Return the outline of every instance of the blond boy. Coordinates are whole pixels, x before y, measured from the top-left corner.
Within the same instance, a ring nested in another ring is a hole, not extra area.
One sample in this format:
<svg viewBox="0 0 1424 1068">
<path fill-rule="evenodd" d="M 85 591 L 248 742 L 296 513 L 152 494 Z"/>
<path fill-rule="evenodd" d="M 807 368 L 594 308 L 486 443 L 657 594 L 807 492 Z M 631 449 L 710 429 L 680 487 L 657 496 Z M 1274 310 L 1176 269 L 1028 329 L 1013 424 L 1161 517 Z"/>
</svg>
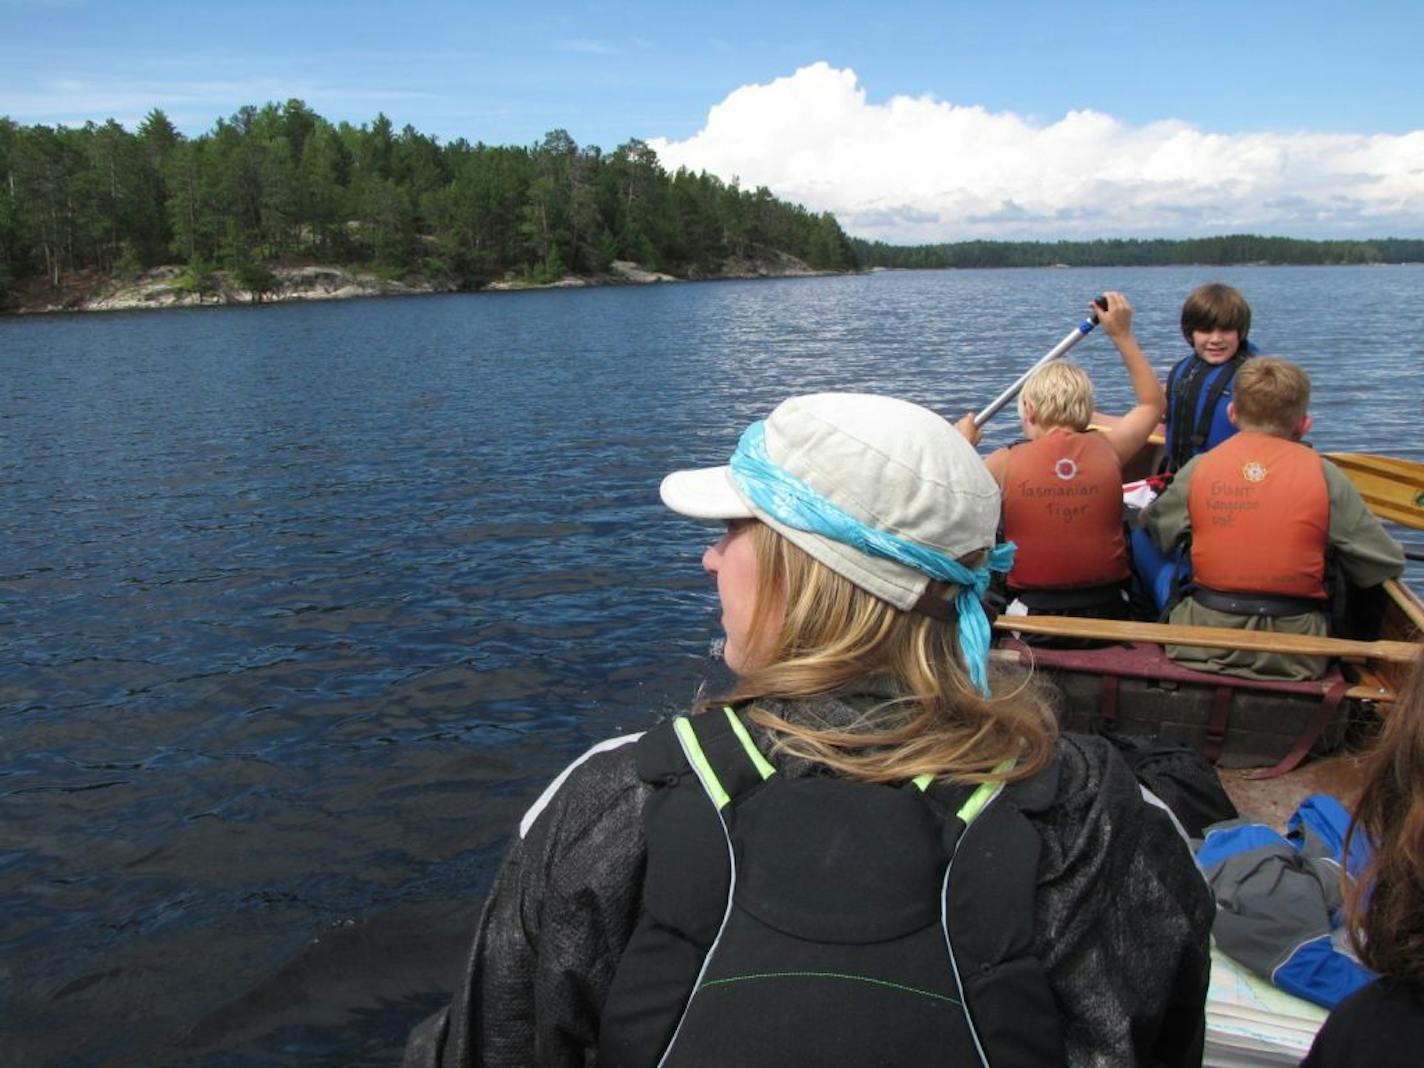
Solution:
<svg viewBox="0 0 1424 1068">
<path fill-rule="evenodd" d="M 1061 361 L 1047 365 L 1028 379 L 1017 401 L 1026 441 L 990 454 L 985 462 L 1003 492 L 1004 537 L 1017 545 L 1016 561 L 1008 577 L 1008 591 L 1032 612 L 1126 618 L 1124 587 L 1131 570 L 1123 533 L 1122 465 L 1142 448 L 1164 412 L 1165 395 L 1131 330 L 1132 309 L 1123 293 L 1104 293 L 1106 308 L 1098 310 L 1101 326 L 1116 346 L 1134 388 L 1137 404 L 1104 433 L 1087 430 L 1094 411 L 1094 386 L 1083 368 Z M 969 417 L 959 423 L 961 431 L 978 443 Z"/>
</svg>

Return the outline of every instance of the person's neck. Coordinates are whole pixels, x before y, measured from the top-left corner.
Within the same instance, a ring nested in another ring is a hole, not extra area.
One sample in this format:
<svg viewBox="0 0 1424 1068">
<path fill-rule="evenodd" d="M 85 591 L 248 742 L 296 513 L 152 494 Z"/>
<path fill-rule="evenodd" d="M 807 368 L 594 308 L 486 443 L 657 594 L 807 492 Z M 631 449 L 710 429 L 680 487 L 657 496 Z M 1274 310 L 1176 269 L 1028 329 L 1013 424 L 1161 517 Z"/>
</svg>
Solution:
<svg viewBox="0 0 1424 1068">
<path fill-rule="evenodd" d="M 1246 424 L 1238 424 L 1237 430 L 1242 433 L 1250 433 L 1279 439 L 1287 441 L 1298 441 L 1300 436 L 1292 433 L 1285 433 L 1276 428 Z"/>
</svg>

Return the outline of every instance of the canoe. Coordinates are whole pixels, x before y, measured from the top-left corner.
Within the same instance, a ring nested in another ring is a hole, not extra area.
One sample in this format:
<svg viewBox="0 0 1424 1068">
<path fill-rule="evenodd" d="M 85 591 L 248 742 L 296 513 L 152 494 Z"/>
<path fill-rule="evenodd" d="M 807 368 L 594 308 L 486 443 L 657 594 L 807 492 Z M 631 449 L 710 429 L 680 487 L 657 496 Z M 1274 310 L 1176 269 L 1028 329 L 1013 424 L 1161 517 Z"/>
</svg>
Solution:
<svg viewBox="0 0 1424 1068">
<path fill-rule="evenodd" d="M 1042 615 L 998 617 L 993 626 L 1002 635 L 994 657 L 1028 666 L 1058 691 L 1064 725 L 1071 730 L 1152 734 L 1192 745 L 1223 767 L 1266 767 L 1252 777 L 1273 777 L 1293 770 L 1311 753 L 1333 752 L 1346 741 L 1348 725 L 1356 722 L 1365 728 L 1391 708 L 1413 660 L 1424 650 L 1424 602 L 1398 580 L 1388 582 L 1379 640 L 1370 642 L 1224 629 Z M 1333 657 L 1331 669 L 1323 679 L 1300 682 L 1253 680 L 1189 669 L 1166 658 L 1164 644 L 1281 651 Z M 1110 644 L 1098 649 L 1070 650 L 1031 647 L 1013 636 L 1014 632 L 1093 638 Z"/>
<path fill-rule="evenodd" d="M 1034 648 L 1012 639 L 1001 642 L 993 655 L 1031 664 L 1061 692 L 1063 719 L 1069 729 L 1155 735 L 1192 744 L 1217 763 L 1222 783 L 1242 816 L 1284 830 L 1287 820 L 1307 794 L 1326 791 L 1350 805 L 1361 785 L 1361 766 L 1351 751 L 1372 736 L 1382 716 L 1390 715 L 1413 663 L 1424 654 L 1424 601 L 1400 580 L 1386 582 L 1377 640 L 1370 642 L 1232 630 L 1042 616 L 998 618 L 996 630 L 1097 637 L 1117 643 L 1100 650 L 1071 651 Z M 1208 1064 L 1220 1058 L 1255 1063 L 1294 1063 L 1305 1051 L 1325 1013 L 1319 1007 L 1291 999 L 1214 952 L 1212 990 L 1206 1007 Z M 1191 671 L 1165 658 L 1162 643 L 1302 652 L 1333 657 L 1327 677 L 1308 683 L 1269 683 Z M 1424 530 L 1424 465 L 1372 455 L 1330 454 L 1377 517 Z M 1155 473 L 1161 440 L 1149 444 L 1124 473 L 1127 481 Z M 1301 762 L 1339 750 L 1339 758 Z M 1239 1023 L 1242 1004 L 1249 1010 L 1245 1029 Z"/>
<path fill-rule="evenodd" d="M 1352 723 L 1366 733 L 1391 708 L 1413 661 L 1424 651 L 1424 601 L 1399 580 L 1387 582 L 1378 640 L 1368 642 L 1217 628 L 1040 615 L 1000 617 L 993 625 L 1000 636 L 994 656 L 1029 666 L 1059 692 L 1064 726 L 1074 730 L 1151 734 L 1191 744 L 1221 766 L 1265 768 L 1251 777 L 1267 778 L 1289 773 L 1309 755 L 1333 751 L 1346 742 Z M 1191 670 L 1165 657 L 1164 644 L 1288 652 L 1332 657 L 1330 670 L 1323 679 L 1304 682 L 1260 681 Z M 1416 506 L 1401 497 L 1424 490 L 1410 481 L 1420 465 L 1401 461 L 1399 479 L 1392 483 L 1382 457 L 1366 456 L 1353 471 L 1332 455 L 1351 478 L 1369 478 L 1383 484 L 1361 494 L 1381 518 L 1396 519 L 1400 510 Z M 1095 639 L 1108 645 L 1088 650 L 1048 649 L 1024 644 L 1014 633 Z M 1125 478 L 1151 473 L 1159 441 L 1125 469 Z M 1113 417 L 1095 415 L 1094 424 L 1109 425 Z"/>
</svg>

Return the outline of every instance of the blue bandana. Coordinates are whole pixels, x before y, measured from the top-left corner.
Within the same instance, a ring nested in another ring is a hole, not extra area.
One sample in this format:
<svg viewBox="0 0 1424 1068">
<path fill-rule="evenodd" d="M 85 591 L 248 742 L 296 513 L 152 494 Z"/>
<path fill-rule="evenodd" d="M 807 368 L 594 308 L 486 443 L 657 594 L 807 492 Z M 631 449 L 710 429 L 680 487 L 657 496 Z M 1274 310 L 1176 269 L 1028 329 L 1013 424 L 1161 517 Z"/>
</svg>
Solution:
<svg viewBox="0 0 1424 1068">
<path fill-rule="evenodd" d="M 935 579 L 960 585 L 955 604 L 959 620 L 959 644 L 969 676 L 978 689 L 988 697 L 987 666 L 991 631 L 980 600 L 987 588 L 991 572 L 1007 572 L 1012 566 L 1016 546 L 1011 542 L 994 545 L 984 566 L 971 570 L 944 553 L 860 522 L 789 472 L 768 459 L 763 421 L 746 428 L 730 461 L 731 475 L 738 488 L 758 509 L 791 528 L 821 535 L 872 556 L 899 562 Z"/>
</svg>

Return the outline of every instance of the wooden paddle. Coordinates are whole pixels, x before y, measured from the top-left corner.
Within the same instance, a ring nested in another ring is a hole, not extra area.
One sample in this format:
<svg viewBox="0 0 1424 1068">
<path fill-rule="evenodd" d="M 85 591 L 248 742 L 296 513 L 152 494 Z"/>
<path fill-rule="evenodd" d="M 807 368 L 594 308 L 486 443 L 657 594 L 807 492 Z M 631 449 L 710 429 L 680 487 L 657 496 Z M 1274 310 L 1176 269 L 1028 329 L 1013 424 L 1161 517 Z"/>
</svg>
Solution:
<svg viewBox="0 0 1424 1068">
<path fill-rule="evenodd" d="M 1376 660 L 1410 664 L 1420 656 L 1422 644 L 1413 642 L 1381 641 L 1371 642 L 1277 632 L 1042 615 L 1018 616 L 1001 615 L 993 625 L 999 630 L 1126 642 L 1143 641 L 1174 645 L 1332 657 L 1354 660 Z"/>
<path fill-rule="evenodd" d="M 1327 457 L 1349 477 L 1365 502 L 1378 517 L 1418 530 L 1424 530 L 1424 463 L 1373 454 L 1347 453 L 1327 453 Z"/>
</svg>

